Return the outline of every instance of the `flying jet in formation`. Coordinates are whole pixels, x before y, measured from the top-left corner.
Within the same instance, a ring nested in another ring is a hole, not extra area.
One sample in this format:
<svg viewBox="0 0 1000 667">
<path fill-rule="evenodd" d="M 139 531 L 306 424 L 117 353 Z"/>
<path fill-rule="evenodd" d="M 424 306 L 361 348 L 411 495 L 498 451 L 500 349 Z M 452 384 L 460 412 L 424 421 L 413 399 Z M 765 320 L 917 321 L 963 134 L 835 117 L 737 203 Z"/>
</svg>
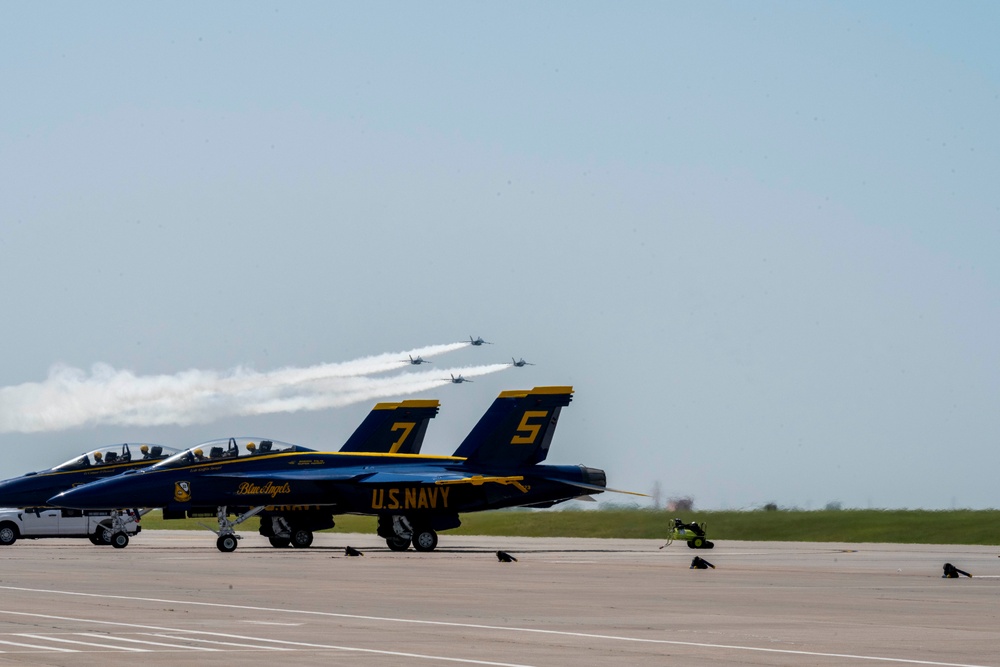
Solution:
<svg viewBox="0 0 1000 667">
<path fill-rule="evenodd" d="M 408 354 L 409 358 L 409 363 L 413 365 L 419 365 L 425 363 L 433 363 L 429 360 L 425 360 L 419 356 L 415 358 Z"/>
<path fill-rule="evenodd" d="M 452 373 L 451 377 L 450 382 L 457 384 L 460 384 L 466 382 L 474 382 L 465 378 L 461 374 L 456 377 Z"/>
<path fill-rule="evenodd" d="M 275 441 L 261 442 L 230 438 L 213 459 L 198 458 L 194 447 L 145 469 L 67 490 L 49 500 L 51 505 L 80 509 L 111 509 L 125 507 L 163 508 L 165 515 L 188 512 L 193 507 L 216 507 L 219 525 L 216 547 L 225 553 L 237 549 L 236 525 L 274 505 L 316 506 L 314 519 L 323 515 L 332 527 L 334 514 L 361 514 L 378 516 L 377 532 L 393 550 L 433 551 L 438 544 L 438 532 L 460 526 L 459 513 L 518 506 L 547 507 L 575 498 L 608 491 L 604 470 L 580 466 L 544 464 L 561 410 L 572 400 L 572 387 L 553 386 L 502 392 L 451 456 L 432 456 L 410 453 L 374 453 L 362 451 L 317 452 Z M 411 429 L 392 427 L 404 441 L 427 424 L 415 418 Z M 228 507 L 249 507 L 233 521 L 228 519 Z M 394 417 L 382 424 L 398 423 Z"/>
<path fill-rule="evenodd" d="M 512 356 L 512 365 L 516 367 L 522 367 L 526 365 L 536 365 L 530 362 L 526 362 L 522 357 L 520 360 L 515 360 Z"/>
<path fill-rule="evenodd" d="M 470 344 L 474 346 L 480 346 L 484 344 L 494 344 L 486 340 L 480 337 L 474 339 L 470 334 Z"/>
</svg>

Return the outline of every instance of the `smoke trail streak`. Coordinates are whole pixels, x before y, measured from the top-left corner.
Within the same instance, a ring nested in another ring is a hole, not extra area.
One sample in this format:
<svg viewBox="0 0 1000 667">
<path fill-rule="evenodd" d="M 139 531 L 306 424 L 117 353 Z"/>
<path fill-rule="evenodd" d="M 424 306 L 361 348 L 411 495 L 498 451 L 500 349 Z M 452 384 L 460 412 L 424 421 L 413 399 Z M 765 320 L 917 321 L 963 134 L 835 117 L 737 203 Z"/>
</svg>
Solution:
<svg viewBox="0 0 1000 667">
<path fill-rule="evenodd" d="M 135 426 L 184 425 L 209 422 L 221 418 L 339 407 L 367 400 L 421 392 L 450 383 L 450 374 L 462 374 L 469 377 L 497 372 L 510 366 L 503 364 L 459 368 L 426 370 L 374 377 L 367 375 L 409 366 L 408 356 L 441 354 L 469 345 L 465 342 L 419 348 L 408 352 L 384 354 L 341 363 L 324 364 L 303 368 L 285 368 L 263 373 L 244 367 L 225 372 L 190 370 L 171 375 L 139 376 L 127 370 L 117 370 L 106 364 L 94 364 L 89 375 L 81 369 L 65 366 L 53 366 L 46 381 L 0 388 L 0 432 L 36 432 L 61 430 L 85 425 L 108 424 Z"/>
</svg>

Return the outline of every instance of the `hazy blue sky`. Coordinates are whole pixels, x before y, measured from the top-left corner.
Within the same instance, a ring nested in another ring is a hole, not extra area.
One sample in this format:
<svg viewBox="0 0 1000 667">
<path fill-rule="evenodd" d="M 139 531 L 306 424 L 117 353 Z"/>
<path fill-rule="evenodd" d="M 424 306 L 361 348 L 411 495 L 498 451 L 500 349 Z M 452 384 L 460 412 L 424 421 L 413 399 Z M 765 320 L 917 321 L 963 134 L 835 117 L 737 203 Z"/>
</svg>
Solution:
<svg viewBox="0 0 1000 667">
<path fill-rule="evenodd" d="M 399 397 L 439 398 L 443 409 L 428 431 L 424 452 L 451 453 L 499 391 L 548 384 L 573 384 L 575 401 L 565 410 L 548 460 L 605 468 L 612 486 L 646 492 L 659 480 L 666 495 L 692 495 L 700 508 L 751 508 L 766 503 L 817 509 L 834 500 L 856 507 L 997 507 L 1000 429 L 1000 5 L 993 2 L 572 2 L 537 3 L 5 3 L 0 8 L 0 278 L 5 399 L 45 381 L 56 364 L 96 381 L 106 367 L 138 377 L 310 367 L 482 336 L 496 344 L 434 356 L 435 368 L 498 363 L 514 355 L 538 364 Z M 0 433 L 0 478 L 43 468 L 105 443 L 145 440 L 181 447 L 228 435 L 262 435 L 319 448 L 338 448 L 376 400 L 345 407 L 145 426 L 96 421 L 57 430 Z"/>
</svg>

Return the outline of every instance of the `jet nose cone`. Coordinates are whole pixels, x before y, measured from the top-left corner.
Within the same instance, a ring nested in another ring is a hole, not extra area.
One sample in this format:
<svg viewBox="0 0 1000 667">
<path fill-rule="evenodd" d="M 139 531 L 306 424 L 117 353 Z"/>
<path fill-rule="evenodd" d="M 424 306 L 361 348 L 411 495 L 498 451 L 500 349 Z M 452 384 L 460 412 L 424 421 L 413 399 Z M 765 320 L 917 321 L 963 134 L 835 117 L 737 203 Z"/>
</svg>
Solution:
<svg viewBox="0 0 1000 667">
<path fill-rule="evenodd" d="M 65 503 L 74 501 L 71 495 L 68 499 L 67 496 L 71 493 L 68 491 L 64 491 L 48 499 L 46 504 L 58 507 L 76 508 L 74 506 Z"/>
</svg>

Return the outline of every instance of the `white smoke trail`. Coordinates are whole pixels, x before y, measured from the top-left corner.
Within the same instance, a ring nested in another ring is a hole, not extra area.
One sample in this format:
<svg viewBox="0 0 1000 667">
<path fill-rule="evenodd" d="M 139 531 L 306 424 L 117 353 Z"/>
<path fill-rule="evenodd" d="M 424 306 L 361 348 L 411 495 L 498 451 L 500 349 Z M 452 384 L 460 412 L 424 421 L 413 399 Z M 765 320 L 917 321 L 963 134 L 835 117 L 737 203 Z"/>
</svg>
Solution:
<svg viewBox="0 0 1000 667">
<path fill-rule="evenodd" d="M 112 424 L 134 426 L 185 425 L 209 422 L 220 418 L 339 407 L 362 401 L 425 391 L 449 383 L 451 374 L 472 377 L 504 370 L 508 364 L 429 370 L 376 377 L 366 375 L 409 366 L 409 356 L 437 355 L 463 347 L 469 343 L 455 343 L 369 357 L 347 362 L 318 365 L 304 368 L 285 368 L 263 373 L 242 367 L 225 372 L 190 370 L 172 375 L 138 376 L 127 370 L 117 370 L 106 364 L 94 364 L 89 375 L 83 370 L 66 366 L 53 366 L 46 381 L 0 388 L 0 432 L 30 432 L 53 431 L 94 424 Z"/>
</svg>

